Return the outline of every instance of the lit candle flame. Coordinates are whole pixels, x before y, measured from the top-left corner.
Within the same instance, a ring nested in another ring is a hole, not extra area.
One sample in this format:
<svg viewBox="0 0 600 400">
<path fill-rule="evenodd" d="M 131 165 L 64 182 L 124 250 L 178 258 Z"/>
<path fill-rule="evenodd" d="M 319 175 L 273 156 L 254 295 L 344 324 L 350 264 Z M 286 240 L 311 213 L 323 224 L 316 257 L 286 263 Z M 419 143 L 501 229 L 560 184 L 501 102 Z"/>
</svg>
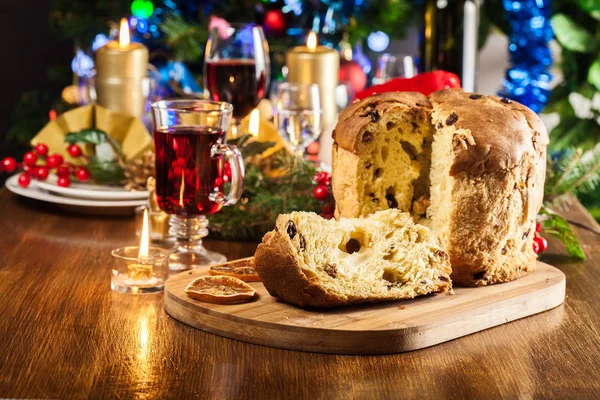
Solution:
<svg viewBox="0 0 600 400">
<path fill-rule="evenodd" d="M 119 47 L 122 48 L 129 46 L 130 42 L 130 35 L 129 26 L 126 18 L 122 18 L 120 22 L 119 41 Z"/>
<path fill-rule="evenodd" d="M 256 137 L 258 136 L 259 132 L 259 110 L 255 108 L 250 114 L 249 127 L 248 129 L 250 134 Z"/>
<path fill-rule="evenodd" d="M 310 51 L 314 51 L 316 49 L 317 45 L 317 35 L 315 34 L 316 33 L 312 31 L 308 34 L 307 38 L 307 42 L 306 43 L 307 47 Z"/>
<path fill-rule="evenodd" d="M 140 260 L 147 259 L 149 255 L 149 230 L 148 211 L 146 208 L 144 211 L 142 232 L 141 235 L 140 248 L 138 256 L 138 261 Z"/>
</svg>

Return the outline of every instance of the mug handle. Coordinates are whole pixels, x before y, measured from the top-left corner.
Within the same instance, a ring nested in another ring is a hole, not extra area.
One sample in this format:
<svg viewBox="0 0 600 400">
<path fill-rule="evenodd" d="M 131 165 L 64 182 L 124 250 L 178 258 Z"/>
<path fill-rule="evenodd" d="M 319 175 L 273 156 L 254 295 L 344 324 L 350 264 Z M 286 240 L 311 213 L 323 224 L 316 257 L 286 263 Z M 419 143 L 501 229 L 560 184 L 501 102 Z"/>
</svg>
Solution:
<svg viewBox="0 0 600 400">
<path fill-rule="evenodd" d="M 235 204 L 241 197 L 243 189 L 243 180 L 245 173 L 243 158 L 237 147 L 233 145 L 223 144 L 214 144 L 211 149 L 211 157 L 224 156 L 229 160 L 232 173 L 232 178 L 231 187 L 229 192 L 226 196 L 222 192 L 218 192 L 211 194 L 211 201 L 226 206 Z"/>
</svg>

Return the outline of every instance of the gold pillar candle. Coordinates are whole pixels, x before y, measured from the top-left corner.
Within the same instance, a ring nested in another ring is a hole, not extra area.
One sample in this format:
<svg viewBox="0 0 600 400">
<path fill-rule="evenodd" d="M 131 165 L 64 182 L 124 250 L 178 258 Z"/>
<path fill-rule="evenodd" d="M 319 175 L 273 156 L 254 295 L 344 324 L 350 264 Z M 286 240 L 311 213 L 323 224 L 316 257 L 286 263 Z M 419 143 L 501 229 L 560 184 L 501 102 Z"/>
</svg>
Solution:
<svg viewBox="0 0 600 400">
<path fill-rule="evenodd" d="M 286 53 L 286 64 L 288 69 L 287 80 L 292 83 L 317 84 L 319 87 L 323 112 L 322 119 L 324 131 L 335 122 L 335 118 L 337 113 L 337 108 L 335 100 L 335 90 L 338 85 L 339 61 L 340 57 L 337 51 L 326 47 L 317 45 L 317 38 L 315 32 L 310 32 L 308 36 L 306 46 L 298 46 L 291 49 Z"/>
<path fill-rule="evenodd" d="M 136 117 L 141 118 L 145 111 L 145 103 L 147 98 L 148 86 L 147 72 L 148 64 L 148 49 L 140 43 L 131 43 L 129 37 L 129 31 L 127 20 L 122 19 L 119 37 L 119 41 L 111 41 L 105 46 L 96 51 L 96 88 L 98 104 L 109 109 Z"/>
</svg>

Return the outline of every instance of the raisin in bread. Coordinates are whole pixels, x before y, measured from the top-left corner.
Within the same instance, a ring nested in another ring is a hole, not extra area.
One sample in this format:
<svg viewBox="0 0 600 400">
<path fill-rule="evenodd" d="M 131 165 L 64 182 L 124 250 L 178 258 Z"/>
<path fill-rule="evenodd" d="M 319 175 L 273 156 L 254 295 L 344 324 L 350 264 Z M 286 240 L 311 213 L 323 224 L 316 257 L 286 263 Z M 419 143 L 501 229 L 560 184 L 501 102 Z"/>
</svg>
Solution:
<svg viewBox="0 0 600 400">
<path fill-rule="evenodd" d="M 535 113 L 521 104 L 497 97 L 466 93 L 458 89 L 446 89 L 405 107 L 389 107 L 388 103 L 398 101 L 399 97 L 377 95 L 352 105 L 342 112 L 335 130 L 333 169 L 333 193 L 336 200 L 336 216 L 347 217 L 365 216 L 373 210 L 349 204 L 348 199 L 355 199 L 360 204 L 368 202 L 372 193 L 380 193 L 392 186 L 405 197 L 412 195 L 412 199 L 397 206 L 411 212 L 415 218 L 426 216 L 421 222 L 430 227 L 437 233 L 450 257 L 453 282 L 458 285 L 477 286 L 509 281 L 534 268 L 536 256 L 532 248 L 536 215 L 542 205 L 548 137 L 545 127 Z M 430 147 L 424 146 L 419 156 L 431 161 L 420 162 L 421 173 L 430 176 L 423 193 L 421 186 L 423 179 L 398 177 L 390 162 L 403 166 L 414 154 L 399 146 L 390 146 L 387 161 L 379 158 L 374 165 L 372 159 L 380 149 L 377 144 L 397 139 L 398 134 L 387 129 L 387 123 L 400 119 L 417 122 L 418 126 L 415 130 L 405 124 L 394 128 L 405 134 L 413 134 L 416 141 L 426 142 L 430 131 L 434 141 Z M 377 122 L 355 117 L 377 110 L 388 110 L 380 114 Z M 387 209 L 395 204 L 375 203 L 375 210 Z M 373 168 L 382 168 L 383 172 L 378 176 L 367 174 Z M 366 143 L 359 139 L 367 132 L 374 139 Z M 428 113 L 428 119 L 415 121 L 414 115 Z M 359 184 L 353 181 L 366 178 L 370 181 Z M 415 98 L 416 94 L 403 94 Z"/>
<path fill-rule="evenodd" d="M 328 307 L 359 303 L 404 299 L 435 292 L 444 292 L 451 289 L 450 266 L 447 255 L 442 249 L 436 236 L 426 227 L 414 224 L 410 216 L 397 210 L 379 211 L 367 218 L 352 219 L 326 220 L 314 213 L 298 212 L 280 215 L 277 220 L 275 229 L 265 235 L 254 256 L 255 267 L 264 285 L 270 294 L 290 303 L 303 307 Z"/>
</svg>

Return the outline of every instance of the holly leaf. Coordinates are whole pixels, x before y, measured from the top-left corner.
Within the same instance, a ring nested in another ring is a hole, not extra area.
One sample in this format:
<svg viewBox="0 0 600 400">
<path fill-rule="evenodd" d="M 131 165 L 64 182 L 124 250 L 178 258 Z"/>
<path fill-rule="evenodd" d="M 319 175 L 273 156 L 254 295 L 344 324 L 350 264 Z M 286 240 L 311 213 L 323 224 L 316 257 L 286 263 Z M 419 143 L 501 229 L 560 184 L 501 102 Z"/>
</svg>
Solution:
<svg viewBox="0 0 600 400">
<path fill-rule="evenodd" d="M 578 240 L 567 221 L 547 207 L 543 206 L 538 214 L 547 216 L 543 223 L 544 231 L 559 239 L 565 246 L 567 254 L 579 260 L 585 260 L 586 258 L 584 251 Z"/>
<path fill-rule="evenodd" d="M 587 81 L 591 84 L 599 91 L 600 91 L 600 59 L 597 59 L 591 66 L 588 72 Z"/>
<path fill-rule="evenodd" d="M 117 161 L 101 161 L 95 156 L 91 156 L 88 162 L 87 168 L 95 182 L 101 184 L 114 184 L 116 185 L 121 184 L 125 177 L 123 169 Z"/>
<path fill-rule="evenodd" d="M 248 134 L 244 134 L 234 139 L 228 139 L 227 142 L 229 144 L 234 145 L 241 149 L 244 145 L 246 143 L 252 138 L 252 135 Z"/>
<path fill-rule="evenodd" d="M 244 146 L 241 150 L 243 157 L 245 158 L 261 154 L 268 149 L 276 145 L 276 142 L 261 142 L 253 141 Z"/>
<path fill-rule="evenodd" d="M 120 144 L 113 138 L 105 132 L 98 129 L 91 128 L 89 129 L 84 129 L 78 132 L 71 132 L 66 134 L 64 141 L 71 144 L 76 143 L 86 143 L 90 144 L 97 145 L 105 143 L 109 143 L 111 147 L 115 152 L 117 154 L 122 158 L 122 152 Z"/>
<path fill-rule="evenodd" d="M 559 12 L 551 18 L 551 22 L 555 35 L 557 39 L 563 47 L 569 50 L 582 53 L 595 53 L 600 45 L 600 42 L 588 31 L 584 28 L 580 26 L 568 16 Z"/>
</svg>

